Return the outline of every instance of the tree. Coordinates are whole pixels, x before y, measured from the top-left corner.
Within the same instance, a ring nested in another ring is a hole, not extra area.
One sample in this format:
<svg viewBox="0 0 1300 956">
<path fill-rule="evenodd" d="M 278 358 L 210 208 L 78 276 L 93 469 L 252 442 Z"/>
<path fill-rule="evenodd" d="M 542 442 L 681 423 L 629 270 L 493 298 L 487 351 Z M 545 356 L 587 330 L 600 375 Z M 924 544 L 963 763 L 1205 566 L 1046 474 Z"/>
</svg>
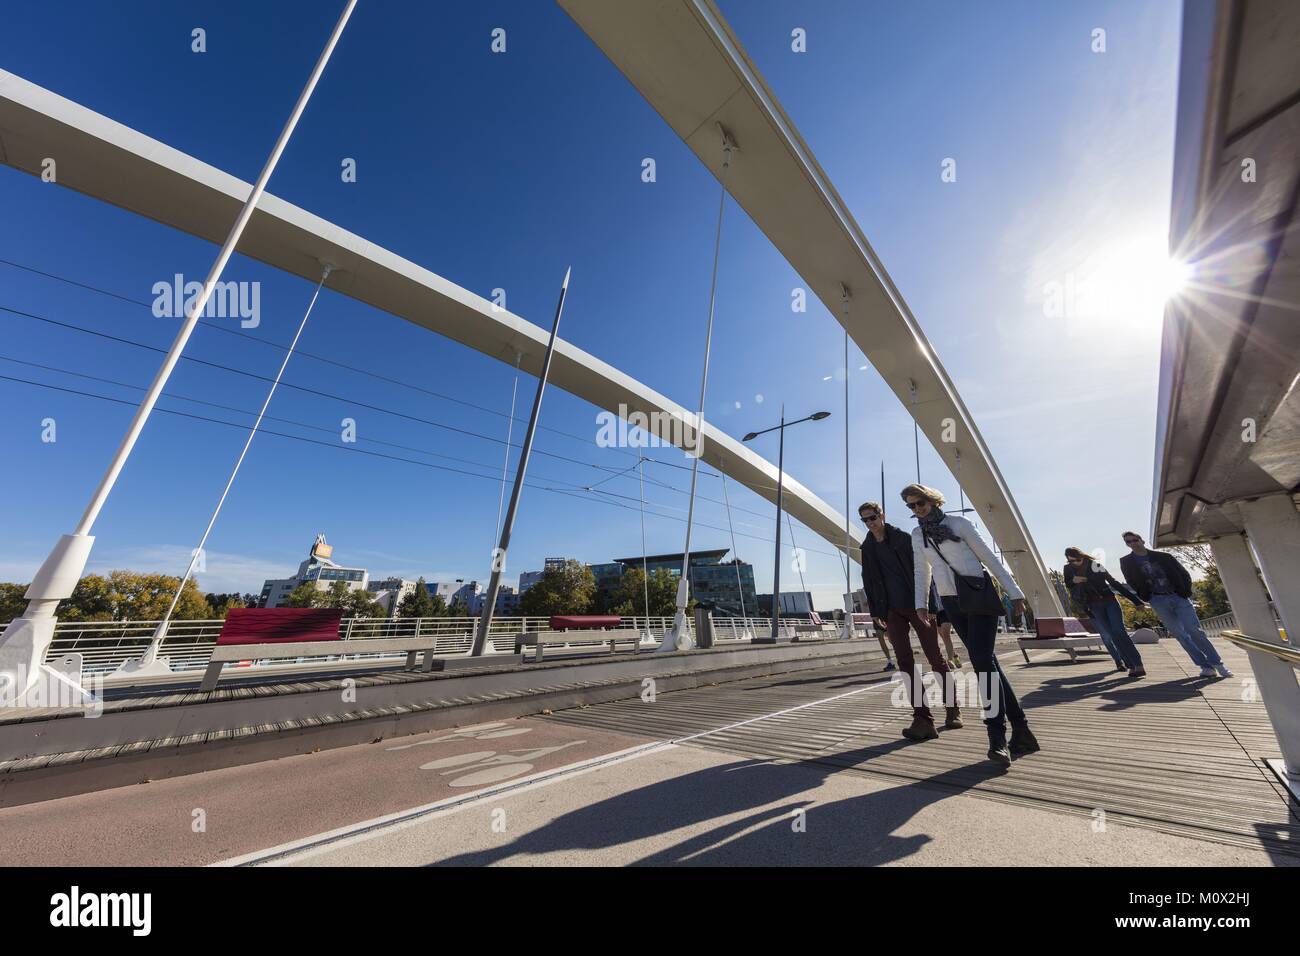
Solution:
<svg viewBox="0 0 1300 956">
<path fill-rule="evenodd" d="M 107 578 L 97 575 L 88 575 L 79 581 L 71 597 L 61 603 L 58 613 L 60 619 L 74 621 L 113 621 L 158 620 L 165 614 L 180 583 L 180 577 L 157 574 L 142 574 L 116 569 Z M 185 584 L 172 616 L 175 620 L 191 620 L 212 618 L 213 610 L 190 578 Z"/>
<path fill-rule="evenodd" d="M 561 614 L 589 614 L 595 605 L 596 586 L 594 576 L 589 568 L 575 560 L 567 560 L 562 567 L 550 567 L 545 570 L 540 580 L 523 593 L 520 602 L 520 610 L 525 616 L 547 616 Z"/>
<path fill-rule="evenodd" d="M 1228 613 L 1232 610 L 1219 571 L 1216 565 L 1211 565 L 1205 571 L 1204 578 L 1193 582 L 1193 598 L 1198 607 L 1200 617 L 1206 618 Z"/>
<path fill-rule="evenodd" d="M 315 581 L 306 581 L 301 584 L 284 599 L 281 606 L 293 608 L 314 608 L 325 607 L 326 593 L 317 588 Z"/>
<path fill-rule="evenodd" d="M 641 567 L 630 567 L 625 571 L 610 601 L 610 612 L 622 616 L 632 617 L 646 615 L 646 577 Z M 676 610 L 677 577 L 667 568 L 657 568 L 649 574 L 649 616 L 669 617 L 674 615 Z"/>
<path fill-rule="evenodd" d="M 249 606 L 244 597 L 237 592 L 228 594 L 222 593 L 206 593 L 205 598 L 211 609 L 212 617 L 224 619 L 228 610 L 232 608 L 244 608 Z"/>
<path fill-rule="evenodd" d="M 417 618 L 446 617 L 448 612 L 445 602 L 441 595 L 431 594 L 422 576 L 417 582 L 415 590 L 404 597 L 399 604 L 398 615 L 405 618 Z"/>
<path fill-rule="evenodd" d="M 1189 567 L 1193 573 L 1198 572 L 1205 576 L 1212 568 L 1217 575 L 1217 565 L 1214 559 L 1211 546 L 1202 542 L 1170 549 L 1172 555 L 1185 566 Z"/>
<path fill-rule="evenodd" d="M 26 608 L 27 602 L 23 596 L 28 586 L 24 584 L 8 583 L 0 583 L 0 623 L 6 623 L 22 615 Z"/>
<path fill-rule="evenodd" d="M 388 616 L 385 608 L 370 592 L 363 589 L 348 589 L 343 582 L 334 582 L 335 585 L 342 585 L 340 594 L 332 585 L 329 598 L 336 603 L 329 605 L 341 608 L 344 617 L 361 618 L 384 618 Z"/>
</svg>

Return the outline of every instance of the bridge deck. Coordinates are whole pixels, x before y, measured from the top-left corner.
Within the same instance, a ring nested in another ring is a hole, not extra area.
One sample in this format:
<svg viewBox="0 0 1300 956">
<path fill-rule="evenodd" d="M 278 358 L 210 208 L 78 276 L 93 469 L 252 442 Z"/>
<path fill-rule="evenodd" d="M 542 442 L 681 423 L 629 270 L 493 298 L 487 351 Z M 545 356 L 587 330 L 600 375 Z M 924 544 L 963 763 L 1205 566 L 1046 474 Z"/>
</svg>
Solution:
<svg viewBox="0 0 1300 956">
<path fill-rule="evenodd" d="M 911 712 L 892 706 L 887 678 L 874 662 L 665 695 L 651 708 L 639 701 L 615 702 L 553 714 L 547 720 L 578 726 L 662 738 L 699 733 L 839 694 L 858 693 L 781 716 L 701 737 L 687 745 L 753 757 L 833 766 L 844 772 L 905 779 L 993 800 L 1091 817 L 1101 809 L 1107 821 L 1236 846 L 1263 848 L 1276 855 L 1300 858 L 1300 812 L 1263 761 L 1279 752 L 1261 700 L 1248 700 L 1251 674 L 1245 654 L 1225 642 L 1215 642 L 1236 676 L 1223 682 L 1202 680 L 1174 641 L 1141 646 L 1149 676 L 1138 682 L 1113 672 L 1107 656 L 1088 654 L 1072 665 L 1063 652 L 1035 652 L 1035 664 L 1025 666 L 1017 654 L 1002 654 L 1003 666 L 1029 714 L 1044 752 L 1017 760 L 1008 774 L 999 772 L 984 760 L 985 736 L 974 711 L 966 711 L 966 729 L 942 732 L 939 740 L 913 745 L 899 735 Z"/>
</svg>

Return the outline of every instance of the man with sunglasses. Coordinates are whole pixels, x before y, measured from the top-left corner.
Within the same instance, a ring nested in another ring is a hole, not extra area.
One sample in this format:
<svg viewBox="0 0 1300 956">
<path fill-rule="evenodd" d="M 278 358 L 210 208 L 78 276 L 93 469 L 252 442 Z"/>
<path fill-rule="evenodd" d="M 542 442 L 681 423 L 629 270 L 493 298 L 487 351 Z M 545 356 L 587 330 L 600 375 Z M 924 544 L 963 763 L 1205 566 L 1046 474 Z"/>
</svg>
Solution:
<svg viewBox="0 0 1300 956">
<path fill-rule="evenodd" d="M 958 729 L 963 726 L 947 661 L 940 650 L 937 631 L 934 624 L 918 615 L 913 605 L 914 568 L 911 535 L 885 522 L 883 509 L 878 502 L 867 502 L 860 506 L 859 516 L 870 531 L 861 544 L 863 590 L 877 628 L 886 630 L 897 657 L 900 672 L 907 675 L 907 692 L 913 708 L 913 723 L 902 732 L 908 740 L 923 741 L 938 738 L 934 719 L 924 699 L 924 691 L 910 640 L 909 627 L 916 629 L 924 655 L 941 683 L 946 706 L 945 729 Z"/>
<path fill-rule="evenodd" d="M 1167 629 L 1176 639 L 1200 670 L 1200 676 L 1209 678 L 1217 676 L 1226 678 L 1233 676 L 1201 627 L 1195 607 L 1191 604 L 1192 585 L 1191 576 L 1174 556 L 1166 552 L 1147 550 L 1143 537 L 1129 530 L 1122 536 L 1131 553 L 1122 557 L 1120 564 L 1123 577 L 1144 602 L 1149 603 Z"/>
</svg>

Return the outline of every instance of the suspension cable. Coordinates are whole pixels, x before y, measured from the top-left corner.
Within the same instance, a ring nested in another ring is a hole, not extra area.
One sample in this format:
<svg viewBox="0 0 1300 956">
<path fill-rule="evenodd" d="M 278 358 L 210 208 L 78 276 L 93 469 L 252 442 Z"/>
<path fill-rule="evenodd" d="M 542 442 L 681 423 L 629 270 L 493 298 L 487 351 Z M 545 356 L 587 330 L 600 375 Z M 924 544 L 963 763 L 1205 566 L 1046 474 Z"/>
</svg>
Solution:
<svg viewBox="0 0 1300 956">
<path fill-rule="evenodd" d="M 697 415 L 687 519 L 681 578 L 678 590 L 673 630 L 666 635 L 661 650 L 674 650 L 681 641 L 681 633 L 685 627 L 685 613 L 690 593 L 690 546 L 699 464 L 703 453 L 705 404 L 712 336 L 716 302 L 716 287 L 723 217 L 727 192 L 726 186 L 734 143 L 719 123 L 723 138 L 723 164 L 720 177 L 720 189 L 710 287 L 709 304 L 699 402 Z"/>
<path fill-rule="evenodd" d="M 332 270 L 329 265 L 325 265 L 320 279 L 277 373 L 233 467 L 223 490 L 215 506 L 197 547 L 194 551 L 167 610 L 157 628 L 149 647 L 141 659 L 141 665 L 146 666 L 153 663 L 165 637 L 170 620 L 187 584 L 204 552 L 204 548 L 278 386 L 316 303 L 324 283 Z"/>
<path fill-rule="evenodd" d="M 496 523 L 494 527 L 493 548 L 499 537 L 510 451 L 520 369 L 522 353 L 517 350 L 514 379 L 508 425 L 507 437 L 503 455 L 502 474 Z"/>
</svg>

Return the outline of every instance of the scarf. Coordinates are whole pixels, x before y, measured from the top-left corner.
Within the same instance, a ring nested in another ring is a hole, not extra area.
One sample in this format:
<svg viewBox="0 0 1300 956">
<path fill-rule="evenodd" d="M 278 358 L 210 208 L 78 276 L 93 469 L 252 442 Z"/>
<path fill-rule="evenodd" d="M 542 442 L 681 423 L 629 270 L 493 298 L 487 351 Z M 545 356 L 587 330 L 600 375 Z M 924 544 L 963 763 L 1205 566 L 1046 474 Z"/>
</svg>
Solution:
<svg viewBox="0 0 1300 956">
<path fill-rule="evenodd" d="M 932 505 L 928 515 L 918 519 L 924 536 L 936 546 L 943 541 L 958 541 L 962 540 L 948 526 L 943 523 L 945 516 L 944 512 L 937 506 Z"/>
</svg>

